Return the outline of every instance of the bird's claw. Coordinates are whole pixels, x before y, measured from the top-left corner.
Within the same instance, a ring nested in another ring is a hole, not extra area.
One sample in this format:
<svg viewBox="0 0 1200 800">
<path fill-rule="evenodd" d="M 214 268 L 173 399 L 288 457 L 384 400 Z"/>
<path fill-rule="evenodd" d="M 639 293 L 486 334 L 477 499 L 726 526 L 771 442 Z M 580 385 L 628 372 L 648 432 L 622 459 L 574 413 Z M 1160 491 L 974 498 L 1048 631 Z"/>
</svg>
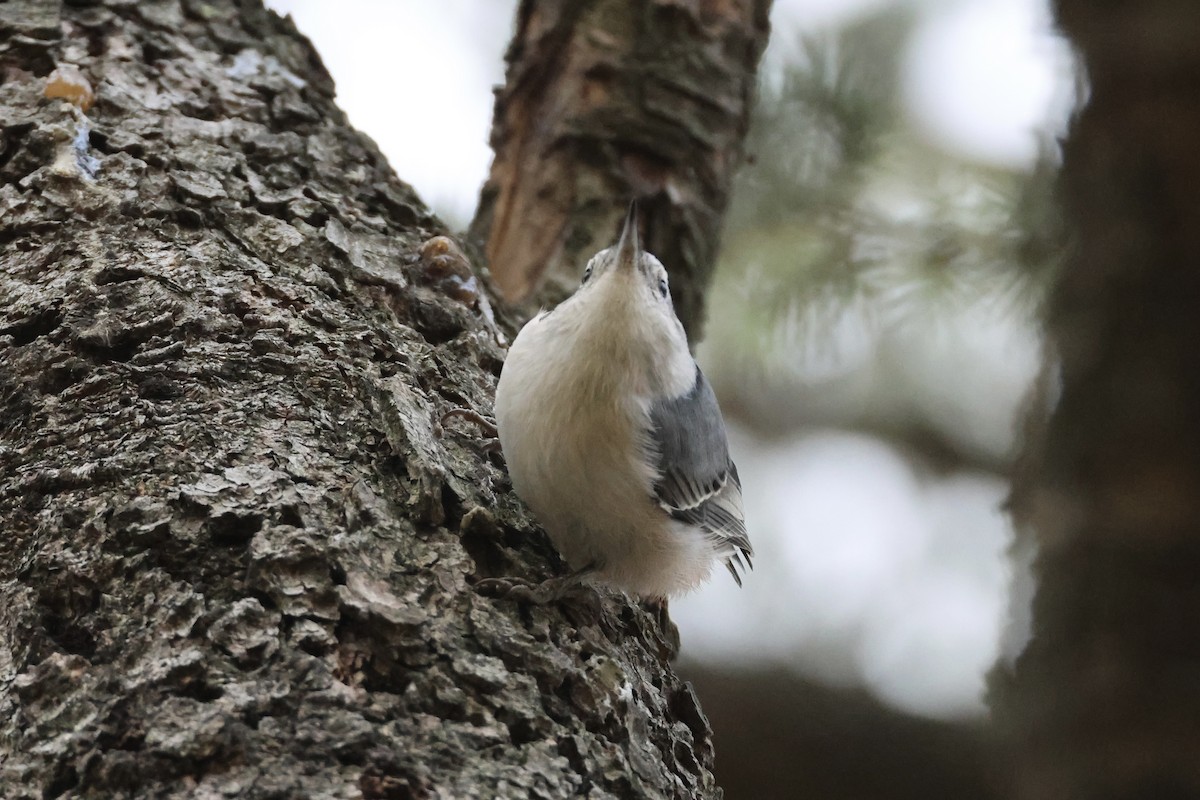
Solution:
<svg viewBox="0 0 1200 800">
<path fill-rule="evenodd" d="M 447 420 L 456 417 L 462 418 L 477 425 L 488 438 L 498 443 L 498 430 L 494 421 L 469 408 L 455 407 L 444 413 L 440 419 L 440 424 L 444 427 Z"/>
<path fill-rule="evenodd" d="M 515 578 L 486 578 L 475 583 L 475 589 L 484 595 L 538 605 L 550 605 L 566 600 L 580 600 L 592 605 L 598 604 L 598 591 L 588 584 L 581 582 L 578 575 L 573 574 L 565 576 L 551 578 L 538 582 Z"/>
<path fill-rule="evenodd" d="M 439 421 L 440 428 L 444 429 L 447 420 L 456 417 L 462 418 L 478 426 L 485 435 L 480 449 L 486 454 L 500 454 L 502 450 L 497 427 L 491 419 L 468 408 L 456 407 L 443 414 Z M 437 436 L 441 436 L 440 430 Z"/>
<path fill-rule="evenodd" d="M 650 599 L 643 602 L 643 607 L 654 619 L 658 628 L 659 638 L 663 646 L 663 654 L 667 661 L 673 661 L 679 653 L 681 642 L 678 628 L 669 615 L 667 599 Z"/>
</svg>

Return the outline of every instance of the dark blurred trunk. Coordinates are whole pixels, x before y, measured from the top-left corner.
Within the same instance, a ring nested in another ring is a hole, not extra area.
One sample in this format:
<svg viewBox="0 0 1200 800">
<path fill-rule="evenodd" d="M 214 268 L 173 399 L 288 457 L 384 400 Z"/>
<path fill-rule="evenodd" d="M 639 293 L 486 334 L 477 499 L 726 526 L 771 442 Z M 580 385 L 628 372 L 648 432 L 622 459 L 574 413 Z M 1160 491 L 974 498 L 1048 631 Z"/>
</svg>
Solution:
<svg viewBox="0 0 1200 800">
<path fill-rule="evenodd" d="M 311 47 L 291 26 L 251 1 L 58 3 L 12 0 L 0 4 L 0 611 L 0 797 L 62 797 L 715 797 L 710 732 L 689 688 L 673 676 L 657 626 L 642 610 L 609 596 L 598 609 L 526 608 L 473 593 L 476 575 L 546 574 L 556 562 L 549 545 L 514 497 L 502 467 L 482 456 L 476 432 L 458 425 L 439 437 L 440 414 L 462 404 L 487 412 L 504 352 L 468 264 L 444 245 L 420 246 L 440 225 L 333 104 L 333 87 Z"/>
<path fill-rule="evenodd" d="M 676 309 L 692 341 L 697 340 L 703 322 L 703 301 L 715 264 L 721 224 L 748 123 L 758 61 L 767 41 L 770 0 L 678 2 L 674 0 L 521 0 L 504 88 L 498 91 L 491 143 L 496 155 L 470 232 L 484 242 L 493 279 L 509 302 L 523 302 L 549 280 L 546 297 L 559 300 L 578 280 L 588 257 L 613 243 L 629 199 L 640 198 L 647 246 L 669 269 Z"/>
<path fill-rule="evenodd" d="M 715 772 L 728 800 L 931 800 L 996 800 L 1003 796 L 995 770 L 991 737 L 986 732 L 982 721 L 953 722 L 920 718 L 889 708 L 863 690 L 833 688 L 810 682 L 787 670 L 775 668 L 720 669 L 683 664 L 679 671 L 694 683 L 715 732 L 715 744 L 719 751 Z"/>
<path fill-rule="evenodd" d="M 1028 454 L 1032 469 L 1016 498 L 1019 520 L 1036 533 L 1039 549 L 1033 639 L 1017 664 L 1012 684 L 998 684 L 995 706 L 1015 755 L 1016 797 L 1026 800 L 1089 798 L 1179 798 L 1200 796 L 1200 153 L 1200 6 L 1193 0 L 1142 0 L 1104 3 L 1058 0 L 1058 19 L 1083 56 L 1092 92 L 1066 143 L 1061 190 L 1074 245 L 1049 308 L 1049 329 L 1061 363 L 1061 396 L 1043 438 Z"/>
</svg>

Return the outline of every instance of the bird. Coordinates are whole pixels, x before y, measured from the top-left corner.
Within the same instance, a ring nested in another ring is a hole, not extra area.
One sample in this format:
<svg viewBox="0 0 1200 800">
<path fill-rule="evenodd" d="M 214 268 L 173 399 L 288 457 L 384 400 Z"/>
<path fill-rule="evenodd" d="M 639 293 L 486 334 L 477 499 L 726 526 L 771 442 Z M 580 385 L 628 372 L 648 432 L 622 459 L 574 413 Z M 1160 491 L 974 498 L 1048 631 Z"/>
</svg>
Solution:
<svg viewBox="0 0 1200 800">
<path fill-rule="evenodd" d="M 553 309 L 540 312 L 523 327 L 510 346 L 496 389 L 494 409 L 500 445 L 515 491 L 532 512 L 572 571 L 567 580 L 608 586 L 654 602 L 685 593 L 706 581 L 715 562 L 723 562 L 739 586 L 754 554 L 746 531 L 740 477 L 729 452 L 725 424 L 711 385 L 691 355 L 685 331 L 674 310 L 666 270 L 660 260 L 640 247 L 636 202 L 631 204 L 617 243 L 589 259 L 576 292 Z"/>
</svg>

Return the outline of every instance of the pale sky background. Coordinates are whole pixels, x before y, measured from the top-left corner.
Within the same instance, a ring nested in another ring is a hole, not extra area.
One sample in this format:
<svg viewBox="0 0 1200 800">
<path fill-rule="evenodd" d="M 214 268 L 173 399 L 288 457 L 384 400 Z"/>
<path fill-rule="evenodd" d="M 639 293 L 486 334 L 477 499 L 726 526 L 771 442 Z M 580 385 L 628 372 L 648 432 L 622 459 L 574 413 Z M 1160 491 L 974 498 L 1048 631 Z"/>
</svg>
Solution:
<svg viewBox="0 0 1200 800">
<path fill-rule="evenodd" d="M 882 441 L 831 427 L 780 441 L 759 442 L 734 429 L 731 444 L 745 486 L 748 523 L 759 557 L 741 592 L 721 569 L 707 587 L 671 604 L 689 658 L 747 664 L 753 659 L 783 662 L 840 685 L 863 685 L 899 708 L 936 717 L 982 712 L 983 675 L 998 654 L 1008 599 L 1010 525 L 1000 508 L 1008 487 L 989 474 L 930 475 Z M 492 156 L 487 144 L 492 108 L 492 87 L 503 80 L 503 53 L 510 34 L 516 0 L 268 0 L 268 6 L 291 15 L 314 43 L 337 83 L 339 101 L 353 123 L 376 140 L 396 171 L 453 226 L 468 222 Z M 903 78 L 905 106 L 913 126 L 946 152 L 1012 168 L 1028 167 L 1050 134 L 1060 132 L 1073 96 L 1067 48 L 1049 32 L 1045 0 L 917 0 L 922 20 L 910 45 Z M 966 305 L 937 320 L 921 320 L 886 338 L 851 337 L 860 353 L 840 353 L 836 387 L 828 375 L 795 369 L 814 397 L 850 402 L 853 387 L 883 381 L 887 398 L 914 413 L 954 418 L 975 445 L 1000 456 L 1013 446 L 1015 416 L 1038 365 L 1040 342 L 1028 323 L 982 305 Z M 787 33 L 834 27 L 897 0 L 775 0 L 773 40 L 763 69 L 774 70 L 786 54 Z M 882 353 L 896 366 L 888 375 L 854 366 Z M 720 308 L 713 307 L 711 329 L 720 330 Z"/>
</svg>

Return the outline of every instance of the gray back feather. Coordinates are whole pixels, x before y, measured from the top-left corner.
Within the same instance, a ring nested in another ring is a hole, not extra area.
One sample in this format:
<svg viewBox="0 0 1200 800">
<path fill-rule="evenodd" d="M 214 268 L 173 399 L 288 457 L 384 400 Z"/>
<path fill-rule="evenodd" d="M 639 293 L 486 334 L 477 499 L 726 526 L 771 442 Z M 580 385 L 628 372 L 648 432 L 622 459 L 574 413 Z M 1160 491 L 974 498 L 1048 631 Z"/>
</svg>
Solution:
<svg viewBox="0 0 1200 800">
<path fill-rule="evenodd" d="M 741 581 L 732 562 L 740 564 L 739 553 L 748 563 L 752 554 L 742 515 L 740 485 L 736 468 L 729 456 L 725 425 L 713 389 L 697 366 L 695 383 L 691 390 L 680 396 L 659 401 L 651 407 L 649 437 L 659 474 L 654 490 L 660 506 L 675 519 L 698 527 L 720 547 L 730 551 L 728 566 L 740 585 Z"/>
</svg>

